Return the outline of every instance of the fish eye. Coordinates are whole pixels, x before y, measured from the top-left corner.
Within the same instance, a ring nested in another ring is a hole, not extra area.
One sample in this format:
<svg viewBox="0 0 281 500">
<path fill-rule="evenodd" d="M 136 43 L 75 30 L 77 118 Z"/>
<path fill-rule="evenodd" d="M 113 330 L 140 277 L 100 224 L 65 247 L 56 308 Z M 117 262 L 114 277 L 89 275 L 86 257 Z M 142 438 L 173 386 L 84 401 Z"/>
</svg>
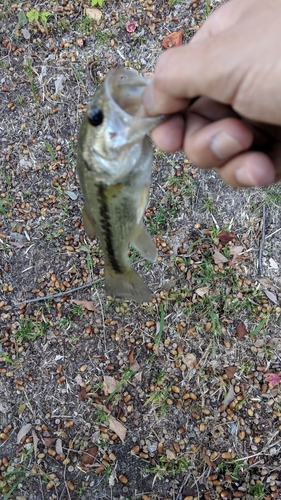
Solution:
<svg viewBox="0 0 281 500">
<path fill-rule="evenodd" d="M 100 108 L 96 108 L 94 109 L 89 111 L 88 118 L 89 121 L 91 125 L 96 126 L 94 127 L 101 125 L 103 121 L 103 113 L 101 109 Z"/>
</svg>

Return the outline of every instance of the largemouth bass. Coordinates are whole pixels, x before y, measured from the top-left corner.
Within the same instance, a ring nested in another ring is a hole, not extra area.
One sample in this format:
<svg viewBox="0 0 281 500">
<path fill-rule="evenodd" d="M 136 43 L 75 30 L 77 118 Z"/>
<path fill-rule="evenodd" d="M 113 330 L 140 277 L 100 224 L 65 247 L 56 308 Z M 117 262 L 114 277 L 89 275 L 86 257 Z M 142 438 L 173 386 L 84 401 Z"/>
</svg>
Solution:
<svg viewBox="0 0 281 500">
<path fill-rule="evenodd" d="M 150 290 L 130 265 L 128 257 L 128 246 L 130 242 L 149 261 L 155 261 L 157 256 L 156 248 L 145 228 L 142 221 L 148 199 L 152 161 L 152 148 L 146 134 L 164 119 L 161 117 L 147 117 L 142 103 L 142 94 L 148 81 L 133 70 L 117 68 L 110 70 L 105 80 L 97 89 L 89 105 L 81 126 L 78 142 L 78 154 L 77 161 L 79 178 L 84 197 L 83 222 L 86 233 L 90 238 L 99 237 L 105 260 L 105 282 L 106 292 L 111 296 L 129 299 L 139 302 L 149 301 L 152 297 Z"/>
</svg>

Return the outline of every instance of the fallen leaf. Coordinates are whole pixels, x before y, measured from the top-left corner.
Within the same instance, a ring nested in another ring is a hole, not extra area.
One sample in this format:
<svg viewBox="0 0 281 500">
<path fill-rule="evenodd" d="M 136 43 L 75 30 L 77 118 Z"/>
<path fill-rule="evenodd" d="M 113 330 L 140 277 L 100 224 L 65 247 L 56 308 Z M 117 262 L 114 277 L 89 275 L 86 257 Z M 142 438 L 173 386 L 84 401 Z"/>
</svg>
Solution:
<svg viewBox="0 0 281 500">
<path fill-rule="evenodd" d="M 201 453 L 202 458 L 204 459 L 209 467 L 216 467 L 216 464 L 210 460 L 209 456 L 203 453 Z"/>
<path fill-rule="evenodd" d="M 84 307 L 88 310 L 91 311 L 96 312 L 96 309 L 93 302 L 92 301 L 80 300 L 73 299 L 72 298 L 71 303 L 75 303 L 77 305 Z"/>
<path fill-rule="evenodd" d="M 110 376 L 104 376 L 103 385 L 103 387 L 105 395 L 111 394 L 115 390 L 118 385 L 118 382 L 114 377 Z"/>
<path fill-rule="evenodd" d="M 244 323 L 245 322 L 241 322 L 237 325 L 234 335 L 238 337 L 237 338 L 238 340 L 242 340 L 243 338 L 247 333 L 246 327 Z"/>
<path fill-rule="evenodd" d="M 225 244 L 231 241 L 235 240 L 235 235 L 233 233 L 224 231 L 218 234 L 218 239 L 224 244 Z"/>
<path fill-rule="evenodd" d="M 188 353 L 182 356 L 182 358 L 183 362 L 185 363 L 187 367 L 192 368 L 194 367 L 194 363 L 196 362 L 196 358 L 194 354 L 190 353 Z"/>
<path fill-rule="evenodd" d="M 235 366 L 229 366 L 224 368 L 226 374 L 229 379 L 232 379 L 234 375 L 237 370 L 237 367 Z"/>
<path fill-rule="evenodd" d="M 103 14 L 99 9 L 95 8 L 86 8 L 86 15 L 92 19 L 98 22 L 100 21 L 103 15 Z"/>
<path fill-rule="evenodd" d="M 227 407 L 234 399 L 235 397 L 235 393 L 232 385 L 230 385 L 229 390 L 222 403 L 224 405 Z"/>
<path fill-rule="evenodd" d="M 228 262 L 229 259 L 228 259 L 215 248 L 213 255 L 214 262 L 220 266 L 218 267 L 222 267 L 222 264 Z"/>
<path fill-rule="evenodd" d="M 172 450 L 168 449 L 166 451 L 166 455 L 169 460 L 174 460 L 176 459 L 176 455 Z"/>
<path fill-rule="evenodd" d="M 63 192 L 68 195 L 70 199 L 72 199 L 74 202 L 78 197 L 78 195 L 72 191 L 67 190 Z"/>
<path fill-rule="evenodd" d="M 28 433 L 31 429 L 32 428 L 32 424 L 29 423 L 22 426 L 17 435 L 17 443 L 18 445 L 21 441 L 23 437 L 24 438 Z"/>
<path fill-rule="evenodd" d="M 124 442 L 127 430 L 125 426 L 112 416 L 110 414 L 109 421 L 109 425 L 110 429 L 118 435 L 122 442 Z"/>
<path fill-rule="evenodd" d="M 55 443 L 57 439 L 56 437 L 50 438 L 51 437 L 47 437 L 43 439 L 45 440 L 44 441 L 47 447 L 49 447 L 54 443 Z"/>
<path fill-rule="evenodd" d="M 56 448 L 56 453 L 59 455 L 63 453 L 62 444 L 62 442 L 61 438 L 58 438 L 56 441 L 55 450 Z"/>
<path fill-rule="evenodd" d="M 181 30 L 179 30 L 179 31 L 172 33 L 165 37 L 163 41 L 162 42 L 162 46 L 167 49 L 173 47 L 179 46 L 182 45 L 182 35 L 183 31 Z"/>
<path fill-rule="evenodd" d="M 129 360 L 130 365 L 132 365 L 134 361 L 134 348 L 132 348 L 129 353 L 128 358 L 128 362 Z"/>
<path fill-rule="evenodd" d="M 258 280 L 261 284 L 263 286 L 266 288 L 274 288 L 274 286 L 272 282 L 267 278 L 258 278 Z"/>
<path fill-rule="evenodd" d="M 276 295 L 268 290 L 265 289 L 264 292 L 267 297 L 275 304 L 278 305 L 279 303 L 277 299 Z"/>
<path fill-rule="evenodd" d="M 35 458 L 36 460 L 37 452 L 38 447 L 37 447 L 39 439 L 38 438 L 36 433 L 34 429 L 32 429 L 33 445 L 33 449 Z"/>
<path fill-rule="evenodd" d="M 63 75 L 59 75 L 55 81 L 55 95 L 62 92 L 63 90 L 63 83 L 65 79 L 65 76 Z"/>
<path fill-rule="evenodd" d="M 78 396 L 79 401 L 85 401 L 87 398 L 87 393 L 84 387 L 79 393 Z"/>
<path fill-rule="evenodd" d="M 83 382 L 83 378 L 82 378 L 81 374 L 77 374 L 75 378 L 74 377 L 75 382 L 79 385 Z"/>
<path fill-rule="evenodd" d="M 242 246 L 235 246 L 230 249 L 230 254 L 235 256 L 241 253 L 244 249 L 244 247 Z"/>
<path fill-rule="evenodd" d="M 276 373 L 267 373 L 265 377 L 265 381 L 271 384 L 272 386 L 277 385 L 281 382 L 281 377 Z"/>
<path fill-rule="evenodd" d="M 92 465 L 96 460 L 96 456 L 98 451 L 98 447 L 96 446 L 92 447 L 91 447 L 85 450 L 84 451 L 81 457 L 81 463 L 83 466 L 88 465 Z"/>
<path fill-rule="evenodd" d="M 25 28 L 22 28 L 21 31 L 22 34 L 25 39 L 28 40 L 30 37 L 31 36 L 29 30 Z"/>
<path fill-rule="evenodd" d="M 203 296 L 206 295 L 209 291 L 209 287 L 201 287 L 203 288 L 199 288 L 195 290 L 195 293 L 201 297 L 205 297 Z"/>
<path fill-rule="evenodd" d="M 274 259 L 270 258 L 269 260 L 270 266 L 274 269 L 278 270 L 278 265 L 276 261 Z"/>
<path fill-rule="evenodd" d="M 127 430 L 125 426 L 119 422 L 116 418 L 111 415 L 109 410 L 104 405 L 98 404 L 96 402 L 95 406 L 101 409 L 107 414 L 109 415 L 109 425 L 110 429 L 118 435 L 122 442 L 124 442 Z"/>
<path fill-rule="evenodd" d="M 130 21 L 128 22 L 127 22 L 125 26 L 126 26 L 126 31 L 130 33 L 135 31 L 137 26 L 137 21 Z"/>
<path fill-rule="evenodd" d="M 138 371 L 140 368 L 140 366 L 137 360 L 133 360 L 135 361 L 130 365 L 131 370 L 136 371 Z"/>
</svg>

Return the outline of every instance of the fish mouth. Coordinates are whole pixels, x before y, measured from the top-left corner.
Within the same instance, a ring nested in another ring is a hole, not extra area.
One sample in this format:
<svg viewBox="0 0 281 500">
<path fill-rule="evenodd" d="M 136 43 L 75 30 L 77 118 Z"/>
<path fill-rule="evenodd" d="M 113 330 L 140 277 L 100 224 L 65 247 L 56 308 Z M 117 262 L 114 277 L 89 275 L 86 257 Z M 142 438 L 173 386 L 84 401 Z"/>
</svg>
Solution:
<svg viewBox="0 0 281 500">
<path fill-rule="evenodd" d="M 105 94 L 108 101 L 108 122 L 110 125 L 109 139 L 114 143 L 117 138 L 120 146 L 120 138 L 123 138 L 124 143 L 129 141 L 133 142 L 144 136 L 151 130 L 166 118 L 164 115 L 153 117 L 148 116 L 145 110 L 142 100 L 143 93 L 150 80 L 143 77 L 135 70 L 130 69 L 114 68 L 108 74 L 104 82 Z"/>
</svg>

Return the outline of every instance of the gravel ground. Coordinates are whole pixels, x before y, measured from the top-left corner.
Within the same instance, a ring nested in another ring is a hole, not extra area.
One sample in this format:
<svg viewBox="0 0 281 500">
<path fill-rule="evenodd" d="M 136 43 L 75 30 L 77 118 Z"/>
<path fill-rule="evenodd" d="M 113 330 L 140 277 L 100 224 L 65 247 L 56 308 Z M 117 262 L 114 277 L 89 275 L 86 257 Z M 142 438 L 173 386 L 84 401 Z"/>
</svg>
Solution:
<svg viewBox="0 0 281 500">
<path fill-rule="evenodd" d="M 281 438 L 280 229 L 280 184 L 267 189 L 236 190 L 224 185 L 214 172 L 201 172 L 180 153 L 169 156 L 154 148 L 153 176 L 145 223 L 159 250 L 156 264 L 141 262 L 135 249 L 130 249 L 130 260 L 154 293 L 153 302 L 140 305 L 107 298 L 103 287 L 104 263 L 98 240 L 90 241 L 85 235 L 81 219 L 83 201 L 75 169 L 78 131 L 84 111 L 96 87 L 112 66 L 136 67 L 142 74 L 152 72 L 166 35 L 182 29 L 185 44 L 220 1 L 166 2 L 149 0 L 108 2 L 98 7 L 103 16 L 98 22 L 85 15 L 90 2 L 14 2 L 2 0 L 0 14 L 0 89 L 1 93 L 0 210 L 0 394 L 0 493 L 2 499 L 161 500 L 261 499 L 281 498 L 280 451 Z M 136 31 L 127 32 L 126 22 L 137 21 Z"/>
</svg>

